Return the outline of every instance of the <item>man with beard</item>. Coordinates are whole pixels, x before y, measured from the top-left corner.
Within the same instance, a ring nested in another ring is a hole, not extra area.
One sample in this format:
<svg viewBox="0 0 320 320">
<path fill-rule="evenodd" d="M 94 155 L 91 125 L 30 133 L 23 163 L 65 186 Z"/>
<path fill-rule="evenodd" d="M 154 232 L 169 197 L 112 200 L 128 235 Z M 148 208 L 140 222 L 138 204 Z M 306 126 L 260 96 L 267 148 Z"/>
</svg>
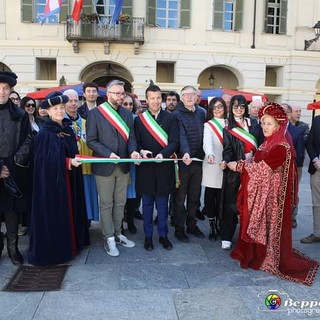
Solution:
<svg viewBox="0 0 320 320">
<path fill-rule="evenodd" d="M 117 159 L 130 157 L 134 159 L 139 159 L 140 155 L 137 151 L 137 146 L 134 133 L 132 113 L 122 106 L 126 94 L 124 90 L 124 82 L 117 80 L 113 80 L 107 86 L 107 98 L 108 102 L 105 102 L 89 112 L 86 124 L 87 140 L 87 144 L 93 151 L 93 156 Z M 127 195 L 127 187 L 129 183 L 129 163 L 92 163 L 92 172 L 95 176 L 98 192 L 100 199 L 100 217 L 102 229 L 105 240 L 104 247 L 108 255 L 113 256 L 118 256 L 119 254 L 116 244 L 129 248 L 135 247 L 135 243 L 129 240 L 121 233 L 121 229 Z"/>
<path fill-rule="evenodd" d="M 180 98 L 179 94 L 173 91 L 171 91 L 166 95 L 165 104 L 166 106 L 165 111 L 169 112 L 169 113 L 173 112 L 176 108 L 177 105 L 180 100 Z"/>
</svg>

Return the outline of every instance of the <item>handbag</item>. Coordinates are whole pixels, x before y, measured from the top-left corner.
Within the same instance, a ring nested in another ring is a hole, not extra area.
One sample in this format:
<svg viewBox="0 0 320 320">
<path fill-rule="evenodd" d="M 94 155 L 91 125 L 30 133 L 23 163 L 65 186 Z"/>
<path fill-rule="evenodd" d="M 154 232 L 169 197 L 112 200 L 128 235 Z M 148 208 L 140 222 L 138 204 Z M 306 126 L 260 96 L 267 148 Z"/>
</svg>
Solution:
<svg viewBox="0 0 320 320">
<path fill-rule="evenodd" d="M 7 191 L 8 193 L 17 198 L 22 198 L 23 195 L 12 176 L 10 176 L 8 177 L 3 179 L 4 181 L 4 187 Z"/>
</svg>

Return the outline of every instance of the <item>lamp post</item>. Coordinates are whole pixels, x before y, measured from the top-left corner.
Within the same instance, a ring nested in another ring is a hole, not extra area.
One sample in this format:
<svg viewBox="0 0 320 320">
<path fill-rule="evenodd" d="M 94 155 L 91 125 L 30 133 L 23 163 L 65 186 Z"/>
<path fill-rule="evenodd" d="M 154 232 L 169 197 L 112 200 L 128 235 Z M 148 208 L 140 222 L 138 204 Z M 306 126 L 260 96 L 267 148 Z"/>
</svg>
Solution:
<svg viewBox="0 0 320 320">
<path fill-rule="evenodd" d="M 312 39 L 308 40 L 305 40 L 305 44 L 304 49 L 305 51 L 310 47 L 312 43 L 317 41 L 319 39 L 320 35 L 320 21 L 319 21 L 313 26 L 314 32 L 316 37 Z"/>
</svg>

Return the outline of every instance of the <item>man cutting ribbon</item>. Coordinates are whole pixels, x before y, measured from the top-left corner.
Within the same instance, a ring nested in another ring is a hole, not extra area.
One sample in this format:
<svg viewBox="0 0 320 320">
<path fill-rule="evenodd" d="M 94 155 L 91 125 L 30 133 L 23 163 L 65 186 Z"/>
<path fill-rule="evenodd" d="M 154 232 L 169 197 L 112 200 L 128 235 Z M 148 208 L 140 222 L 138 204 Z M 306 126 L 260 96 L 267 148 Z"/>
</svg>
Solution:
<svg viewBox="0 0 320 320">
<path fill-rule="evenodd" d="M 86 124 L 87 140 L 87 144 L 93 151 L 93 157 L 102 157 L 114 159 L 128 158 L 139 159 L 140 155 L 137 151 L 137 146 L 133 126 L 133 121 L 132 114 L 122 106 L 125 95 L 124 86 L 124 82 L 117 80 L 113 80 L 107 86 L 107 95 L 108 101 L 89 111 Z M 100 202 L 100 218 L 102 227 L 102 231 L 105 238 L 104 248 L 109 256 L 119 256 L 119 251 L 116 244 L 129 248 L 135 247 L 135 243 L 131 241 L 121 234 L 121 228 L 126 198 L 127 185 L 129 184 L 129 162 L 110 163 L 92 163 L 92 173 L 95 175 Z"/>
</svg>

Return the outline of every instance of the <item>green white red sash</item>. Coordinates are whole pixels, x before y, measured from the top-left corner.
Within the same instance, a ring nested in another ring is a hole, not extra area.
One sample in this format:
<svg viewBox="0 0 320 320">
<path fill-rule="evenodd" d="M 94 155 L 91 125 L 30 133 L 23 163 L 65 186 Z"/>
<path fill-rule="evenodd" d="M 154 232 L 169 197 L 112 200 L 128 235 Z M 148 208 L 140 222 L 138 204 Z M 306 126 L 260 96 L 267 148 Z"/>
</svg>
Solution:
<svg viewBox="0 0 320 320">
<path fill-rule="evenodd" d="M 148 110 L 147 110 L 139 116 L 140 119 L 142 123 L 148 131 L 153 137 L 162 147 L 166 147 L 168 144 L 168 135 L 161 127 L 157 122 L 152 116 Z"/>
<path fill-rule="evenodd" d="M 232 128 L 232 129 L 228 131 L 234 136 L 240 140 L 244 143 L 244 149 L 245 153 L 249 153 L 251 151 L 256 151 L 257 147 L 257 143 L 256 139 L 253 135 L 242 128 L 238 127 L 235 128 Z"/>
<path fill-rule="evenodd" d="M 207 122 L 210 127 L 213 131 L 221 143 L 222 145 L 223 143 L 223 127 L 219 121 L 214 118 L 213 118 Z"/>
<path fill-rule="evenodd" d="M 129 138 L 130 129 L 126 123 L 118 113 L 108 102 L 103 103 L 97 107 L 98 109 L 101 113 L 112 125 L 120 134 L 126 142 L 130 139 Z"/>
</svg>

